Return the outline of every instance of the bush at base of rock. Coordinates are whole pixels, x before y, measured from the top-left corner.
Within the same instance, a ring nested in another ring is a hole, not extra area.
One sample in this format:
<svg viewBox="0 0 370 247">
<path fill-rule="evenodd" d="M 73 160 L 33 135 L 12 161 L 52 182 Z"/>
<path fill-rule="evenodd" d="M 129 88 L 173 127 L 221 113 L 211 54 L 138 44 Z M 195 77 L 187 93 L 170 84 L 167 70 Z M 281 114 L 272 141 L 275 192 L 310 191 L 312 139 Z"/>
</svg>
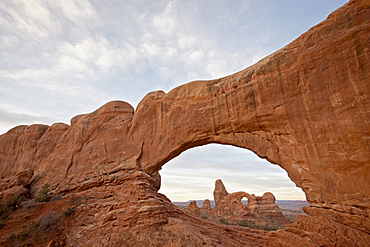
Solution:
<svg viewBox="0 0 370 247">
<path fill-rule="evenodd" d="M 49 190 L 50 185 L 46 183 L 47 184 L 44 184 L 40 191 L 38 193 L 38 197 L 36 197 L 36 202 L 47 202 L 51 200 L 52 196 L 50 194 L 50 188 Z"/>
</svg>

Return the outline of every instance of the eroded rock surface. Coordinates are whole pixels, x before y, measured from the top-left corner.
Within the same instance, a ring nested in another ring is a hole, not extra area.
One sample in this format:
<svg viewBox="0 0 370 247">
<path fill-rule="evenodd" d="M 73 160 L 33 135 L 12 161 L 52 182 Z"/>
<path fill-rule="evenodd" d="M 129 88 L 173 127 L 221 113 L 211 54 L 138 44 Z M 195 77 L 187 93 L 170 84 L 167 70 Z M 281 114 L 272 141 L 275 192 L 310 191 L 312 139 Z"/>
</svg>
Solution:
<svg viewBox="0 0 370 247">
<path fill-rule="evenodd" d="M 242 71 L 217 80 L 192 82 L 176 88 L 166 94 L 160 91 L 150 93 L 144 97 L 135 111 L 129 104 L 119 101 L 110 102 L 92 113 L 74 117 L 69 126 L 65 124 L 19 126 L 0 136 L 0 191 L 27 189 L 33 197 L 45 182 L 50 184 L 51 192 L 62 195 L 61 201 L 42 204 L 42 208 L 60 203 L 59 207 L 68 207 L 68 197 L 73 195 L 76 201 L 72 201 L 74 217 L 65 224 L 65 234 L 63 242 L 69 246 L 111 246 L 137 246 L 166 243 L 175 246 L 223 246 L 285 246 L 289 245 L 314 246 L 370 246 L 370 183 L 370 103 L 369 99 L 370 85 L 370 9 L 368 0 L 352 0 L 330 15 L 326 20 L 312 28 L 290 44 Z M 209 143 L 229 144 L 248 149 L 285 169 L 293 182 L 305 192 L 309 205 L 304 211 L 309 215 L 296 218 L 296 222 L 284 230 L 270 233 L 211 223 L 193 217 L 177 209 L 164 196 L 157 193 L 160 186 L 159 170 L 168 161 L 190 148 Z M 2 241 L 12 231 L 22 231 L 21 225 L 31 224 L 30 220 L 17 221 L 15 216 L 4 223 L 0 236 Z M 18 173 L 31 168 L 34 174 L 26 186 L 14 183 Z"/>
<path fill-rule="evenodd" d="M 285 218 L 280 209 L 275 203 L 275 199 L 274 195 L 270 192 L 264 193 L 262 197 L 251 194 L 244 192 L 240 192 L 228 193 L 226 191 L 225 187 L 221 179 L 217 179 L 215 184 L 214 195 L 217 196 L 219 191 L 223 191 L 227 193 L 223 197 L 221 199 L 215 200 L 215 206 L 213 210 L 212 209 L 212 214 L 220 216 L 229 215 L 247 215 L 250 213 L 263 216 L 270 216 L 276 218 L 283 219 Z M 243 197 L 248 200 L 248 204 L 244 205 L 242 202 Z"/>
<path fill-rule="evenodd" d="M 270 222 L 276 223 L 276 227 L 279 227 L 290 222 L 282 213 L 278 205 L 275 204 L 275 196 L 270 192 L 263 193 L 263 196 L 255 196 L 255 195 L 240 191 L 241 192 L 228 193 L 221 179 L 217 179 L 215 183 L 214 195 L 215 203 L 214 208 L 211 208 L 209 200 L 205 200 L 201 208 L 198 207 L 195 201 L 190 202 L 186 211 L 193 215 L 205 217 L 205 218 L 218 221 L 223 220 L 228 223 L 237 224 L 242 224 L 239 222 L 246 221 L 254 222 L 258 221 L 262 225 L 266 225 Z M 243 198 L 249 200 L 246 205 L 241 202 Z M 206 215 L 211 215 L 216 217 L 207 218 Z"/>
</svg>

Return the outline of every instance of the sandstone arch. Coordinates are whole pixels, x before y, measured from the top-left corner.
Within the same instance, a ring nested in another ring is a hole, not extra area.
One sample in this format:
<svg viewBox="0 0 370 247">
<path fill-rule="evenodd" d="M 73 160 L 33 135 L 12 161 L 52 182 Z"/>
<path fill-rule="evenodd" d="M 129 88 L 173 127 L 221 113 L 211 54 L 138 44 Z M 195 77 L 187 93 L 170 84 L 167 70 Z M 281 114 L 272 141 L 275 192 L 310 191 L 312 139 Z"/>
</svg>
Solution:
<svg viewBox="0 0 370 247">
<path fill-rule="evenodd" d="M 248 201 L 251 197 L 252 196 L 250 194 L 242 191 L 236 192 L 229 194 L 226 189 L 221 179 L 217 179 L 215 183 L 215 188 L 213 193 L 214 195 L 215 207 L 214 209 L 216 213 L 214 214 L 219 214 L 219 215 L 223 214 L 232 213 L 243 210 L 245 206 L 243 205 L 241 201 L 244 197 L 248 198 Z"/>
<path fill-rule="evenodd" d="M 330 202 L 334 204 L 349 198 L 354 198 L 351 204 L 359 203 L 370 195 L 370 187 L 361 185 L 367 183 L 368 177 L 359 174 L 368 174 L 369 151 L 367 140 L 369 133 L 369 111 L 364 107 L 367 103 L 369 88 L 367 66 L 369 62 L 367 57 L 369 44 L 367 37 L 368 29 L 363 19 L 368 10 L 365 3 L 361 6 L 360 1 L 354 1 L 330 16 L 323 24 L 319 24 L 290 44 L 245 70 L 217 80 L 192 82 L 176 88 L 166 94 L 160 91 L 149 93 L 139 104 L 135 113 L 129 135 L 135 140 L 149 140 L 142 143 L 142 152 L 138 161 L 147 173 L 154 174 L 169 160 L 189 148 L 210 143 L 228 144 L 252 150 L 258 155 L 273 163 L 280 165 L 297 185 L 302 188 L 311 204 L 320 205 Z M 349 163 L 352 174 L 359 175 L 361 181 L 354 182 L 346 171 Z M 356 117 L 350 117 L 357 111 Z M 142 122 L 151 124 L 142 126 Z M 345 23 L 351 23 L 351 28 Z"/>
<path fill-rule="evenodd" d="M 370 179 L 370 100 L 370 71 L 370 9 L 368 0 L 352 0 L 330 15 L 326 20 L 312 28 L 290 44 L 242 71 L 217 80 L 192 82 L 176 88 L 166 94 L 160 91 L 150 93 L 143 98 L 135 112 L 129 104 L 122 102 L 110 102 L 94 112 L 73 118 L 70 126 L 64 124 L 19 126 L 0 136 L 0 190 L 3 195 L 15 186 L 16 174 L 30 168 L 34 174 L 29 186 L 32 193 L 45 182 L 50 183 L 53 191 L 64 194 L 90 195 L 92 201 L 76 209 L 79 213 L 76 220 L 91 222 L 90 228 L 76 230 L 72 226 L 68 231 L 69 243 L 73 246 L 102 246 L 108 234 L 110 240 L 118 244 L 124 231 L 127 241 L 138 244 L 165 238 L 168 243 L 180 245 L 182 239 L 186 238 L 194 245 L 259 245 L 276 241 L 282 244 L 300 244 L 304 246 L 324 245 L 333 246 L 369 245 Z M 228 144 L 252 150 L 258 155 L 286 170 L 290 178 L 305 192 L 309 205 L 306 210 L 309 216 L 299 218 L 296 224 L 273 234 L 229 228 L 199 221 L 175 209 L 163 195 L 156 193 L 160 186 L 158 171 L 166 162 L 187 149 L 208 143 Z M 161 236 L 152 234 L 159 229 Z M 102 208 L 94 205 L 107 205 Z"/>
<path fill-rule="evenodd" d="M 368 142 L 370 125 L 369 103 L 369 73 L 366 68 L 370 67 L 369 58 L 369 6 L 367 1 L 352 1 L 329 16 L 327 20 L 313 28 L 290 44 L 245 70 L 217 80 L 192 82 L 176 88 L 166 94 L 160 91 L 149 93 L 138 106 L 134 117 L 130 133 L 136 140 L 143 140 L 142 136 L 151 137 L 149 142 L 143 142 L 139 162 L 145 172 L 155 175 L 162 165 L 185 150 L 200 145 L 211 143 L 228 144 L 252 150 L 258 155 L 286 170 L 292 181 L 304 191 L 310 206 L 306 211 L 313 215 L 324 216 L 341 223 L 369 232 L 367 205 L 370 198 L 369 174 L 370 152 Z M 356 218 L 360 223 L 350 222 L 348 212 L 356 212 Z M 139 121 L 151 122 L 150 131 L 146 131 Z"/>
</svg>

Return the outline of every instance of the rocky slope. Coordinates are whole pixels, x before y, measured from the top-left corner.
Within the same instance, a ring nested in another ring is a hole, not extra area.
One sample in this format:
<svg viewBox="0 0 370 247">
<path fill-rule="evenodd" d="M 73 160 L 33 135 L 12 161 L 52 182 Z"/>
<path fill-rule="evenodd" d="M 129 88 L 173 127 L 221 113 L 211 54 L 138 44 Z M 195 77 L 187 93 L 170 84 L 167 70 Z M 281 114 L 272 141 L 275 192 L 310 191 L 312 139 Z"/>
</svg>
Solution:
<svg viewBox="0 0 370 247">
<path fill-rule="evenodd" d="M 42 246 L 50 240 L 50 246 L 169 246 L 370 246 L 370 109 L 369 93 L 370 86 L 370 0 L 352 0 L 330 15 L 326 20 L 312 28 L 290 44 L 242 71 L 217 80 L 191 82 L 165 93 L 161 91 L 148 93 L 135 110 L 128 104 L 120 101 L 110 102 L 91 113 L 74 117 L 69 125 L 64 124 L 19 126 L 0 136 L 0 196 L 4 201 L 22 194 L 34 197 L 44 184 L 50 184 L 51 192 L 61 199 L 34 206 L 32 210 L 43 208 L 39 213 L 15 213 L 5 220 L 0 231 L 0 239 L 6 247 L 13 240 L 27 242 L 32 232 L 39 232 L 41 223 L 37 219 L 47 216 L 47 208 L 65 217 L 54 224 L 63 225 L 63 231 L 53 234 L 53 227 L 48 227 L 44 237 L 34 243 Z M 208 222 L 191 216 L 175 207 L 165 196 L 157 193 L 160 186 L 160 176 L 158 172 L 165 163 L 189 148 L 210 143 L 223 143 L 248 149 L 285 169 L 293 182 L 305 192 L 309 206 L 304 209 L 308 215 L 297 217 L 296 222 L 282 230 L 270 233 Z M 30 229 L 21 239 L 8 238 L 9 233 L 20 233 L 23 229 Z"/>
</svg>

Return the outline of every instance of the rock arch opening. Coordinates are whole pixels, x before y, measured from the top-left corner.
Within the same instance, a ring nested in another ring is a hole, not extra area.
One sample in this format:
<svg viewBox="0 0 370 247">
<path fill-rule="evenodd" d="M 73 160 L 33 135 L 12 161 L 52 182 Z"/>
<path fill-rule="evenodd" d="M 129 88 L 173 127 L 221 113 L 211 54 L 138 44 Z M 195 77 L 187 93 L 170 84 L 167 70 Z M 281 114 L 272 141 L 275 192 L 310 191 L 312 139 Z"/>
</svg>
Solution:
<svg viewBox="0 0 370 247">
<path fill-rule="evenodd" d="M 249 205 L 249 202 L 247 197 L 243 197 L 241 200 L 242 204 L 245 205 Z"/>
<path fill-rule="evenodd" d="M 212 192 L 214 188 L 214 184 L 217 179 L 221 179 L 225 182 L 229 191 L 245 191 L 251 194 L 261 195 L 265 192 L 269 191 L 273 193 L 278 200 L 305 200 L 305 193 L 291 181 L 284 169 L 277 165 L 272 164 L 266 160 L 259 157 L 249 150 L 229 145 L 213 144 L 208 144 L 203 146 L 192 148 L 185 151 L 175 158 L 167 162 L 160 171 L 162 183 L 160 192 L 164 194 L 172 201 L 181 201 L 194 200 L 213 199 Z"/>
<path fill-rule="evenodd" d="M 179 206 L 196 216 L 226 224 L 239 225 L 257 229 L 277 230 L 282 229 L 284 224 L 293 222 L 297 214 L 304 214 L 301 207 L 307 205 L 304 192 L 290 180 L 284 169 L 261 158 L 249 150 L 228 145 L 212 144 L 190 149 L 165 164 L 160 172 L 162 179 L 162 185 L 159 191 L 167 196 L 174 204 Z"/>
</svg>

